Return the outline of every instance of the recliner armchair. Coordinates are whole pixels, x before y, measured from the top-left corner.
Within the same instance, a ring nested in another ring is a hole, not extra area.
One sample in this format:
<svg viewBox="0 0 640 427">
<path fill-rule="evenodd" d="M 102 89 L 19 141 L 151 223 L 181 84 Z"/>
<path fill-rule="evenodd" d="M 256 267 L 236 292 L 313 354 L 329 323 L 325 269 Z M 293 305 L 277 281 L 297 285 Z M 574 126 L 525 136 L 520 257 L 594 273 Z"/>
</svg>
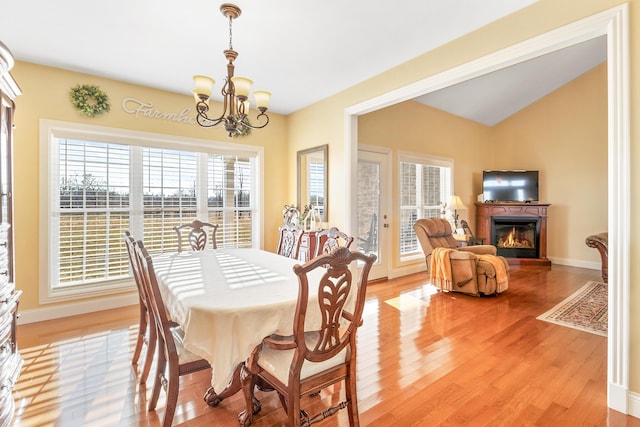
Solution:
<svg viewBox="0 0 640 427">
<path fill-rule="evenodd" d="M 424 253 L 427 267 L 434 285 L 445 291 L 455 291 L 477 296 L 501 293 L 508 288 L 509 266 L 505 258 L 497 255 L 497 248 L 492 245 L 480 245 L 460 247 L 452 234 L 451 224 L 446 220 L 441 218 L 418 219 L 413 226 Z M 435 255 L 438 259 L 433 259 L 435 248 L 446 248 L 451 250 L 445 251 L 439 250 Z M 444 271 L 451 277 L 440 277 L 440 271 Z M 440 268 L 434 271 L 433 265 Z M 443 262 L 448 265 L 438 265 Z"/>
</svg>

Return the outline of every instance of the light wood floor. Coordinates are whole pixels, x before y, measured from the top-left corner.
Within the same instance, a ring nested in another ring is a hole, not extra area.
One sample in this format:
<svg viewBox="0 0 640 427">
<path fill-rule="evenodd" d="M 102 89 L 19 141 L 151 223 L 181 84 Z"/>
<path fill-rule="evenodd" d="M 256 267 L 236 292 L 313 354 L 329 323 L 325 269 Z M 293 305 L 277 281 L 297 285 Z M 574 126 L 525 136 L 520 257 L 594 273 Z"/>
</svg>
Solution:
<svg viewBox="0 0 640 427">
<path fill-rule="evenodd" d="M 358 393 L 361 425 L 370 426 L 640 426 L 640 420 L 608 409 L 606 405 L 607 340 L 603 337 L 540 321 L 535 318 L 559 302 L 589 280 L 600 280 L 599 271 L 558 266 L 551 269 L 521 268 L 512 270 L 509 290 L 497 297 L 479 298 L 434 291 L 424 273 L 371 285 L 362 326 L 358 338 Z M 14 394 L 17 407 L 13 427 L 70 426 L 158 426 L 164 411 L 164 392 L 157 411 L 148 413 L 145 408 L 149 390 L 138 384 L 136 369 L 130 362 L 137 326 L 137 308 L 132 307 L 19 326 L 19 344 L 25 363 Z M 238 426 L 236 415 L 244 406 L 238 394 L 212 409 L 203 402 L 202 396 L 209 383 L 209 372 L 183 377 L 174 426 Z M 257 392 L 263 407 L 254 426 L 283 425 L 284 414 L 274 393 Z M 339 399 L 342 389 L 325 389 L 319 396 L 306 401 L 311 414 Z M 318 426 L 347 426 L 345 410 Z"/>
</svg>

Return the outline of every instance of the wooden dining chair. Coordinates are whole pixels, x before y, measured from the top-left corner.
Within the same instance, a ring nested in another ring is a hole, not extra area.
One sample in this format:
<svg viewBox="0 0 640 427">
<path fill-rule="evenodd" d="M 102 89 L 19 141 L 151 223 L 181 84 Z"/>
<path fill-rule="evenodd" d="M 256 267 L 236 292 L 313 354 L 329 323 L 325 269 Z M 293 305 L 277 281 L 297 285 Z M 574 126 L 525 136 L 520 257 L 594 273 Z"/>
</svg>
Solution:
<svg viewBox="0 0 640 427">
<path fill-rule="evenodd" d="M 127 229 L 124 238 L 130 264 L 138 292 L 139 300 L 139 311 L 140 311 L 138 332 L 136 344 L 132 358 L 132 364 L 137 366 L 143 348 L 146 344 L 146 352 L 145 361 L 141 370 L 139 383 L 144 384 L 148 376 L 154 357 L 157 338 L 155 325 L 152 316 L 152 310 L 142 282 L 140 267 L 135 251 L 136 241 Z"/>
<path fill-rule="evenodd" d="M 297 259 L 300 243 L 300 239 L 303 233 L 303 229 L 295 224 L 283 224 L 279 229 L 279 237 L 276 252 L 278 254 L 287 257 Z"/>
<path fill-rule="evenodd" d="M 184 247 L 190 248 L 190 250 L 195 251 L 205 250 L 207 247 L 208 240 L 211 240 L 211 249 L 217 249 L 216 233 L 219 226 L 218 225 L 200 221 L 201 220 L 195 220 L 189 223 L 174 227 L 174 229 L 178 237 L 178 251 L 182 253 Z M 207 228 L 209 231 L 209 236 L 207 233 Z"/>
<path fill-rule="evenodd" d="M 260 411 L 254 404 L 254 386 L 258 380 L 276 390 L 288 417 L 288 426 L 311 425 L 347 407 L 350 426 L 359 426 L 358 405 L 356 391 L 356 331 L 361 324 L 369 272 L 377 255 L 367 256 L 359 252 L 352 252 L 347 248 L 341 247 L 331 253 L 319 256 L 304 264 L 294 266 L 294 271 L 298 277 L 299 287 L 298 301 L 295 313 L 292 336 L 271 335 L 264 340 L 251 354 L 244 367 L 241 377 L 246 407 L 239 417 L 240 423 L 246 427 L 252 423 L 254 411 Z M 303 396 L 316 395 L 319 390 L 343 380 L 345 384 L 345 400 L 315 415 L 310 415 L 301 410 L 300 401 Z M 304 330 L 307 313 L 312 310 L 320 310 L 322 321 L 318 329 Z M 363 262 L 359 278 L 355 282 L 350 265 L 358 261 Z M 309 286 L 317 287 L 317 306 L 310 305 Z M 318 283 L 310 283 L 309 275 L 318 268 L 323 274 Z M 354 298 L 353 309 L 348 309 L 347 303 L 350 292 Z"/>
<path fill-rule="evenodd" d="M 136 252 L 141 268 L 141 275 L 143 284 L 150 298 L 153 316 L 157 330 L 157 337 L 158 355 L 154 383 L 151 397 L 148 406 L 149 411 L 155 410 L 159 398 L 160 388 L 164 388 L 167 395 L 165 412 L 163 419 L 163 427 L 171 426 L 176 409 L 179 390 L 180 376 L 211 368 L 210 363 L 185 349 L 182 343 L 184 334 L 181 328 L 175 325 L 169 320 L 165 304 L 161 295 L 152 261 L 142 241 L 137 241 Z"/>
<path fill-rule="evenodd" d="M 332 227 L 329 229 L 323 230 L 316 233 L 316 241 L 314 258 L 322 254 L 329 253 L 339 247 L 345 247 L 349 248 L 354 239 L 353 237 L 346 234 L 346 233 L 339 231 L 336 227 Z"/>
</svg>

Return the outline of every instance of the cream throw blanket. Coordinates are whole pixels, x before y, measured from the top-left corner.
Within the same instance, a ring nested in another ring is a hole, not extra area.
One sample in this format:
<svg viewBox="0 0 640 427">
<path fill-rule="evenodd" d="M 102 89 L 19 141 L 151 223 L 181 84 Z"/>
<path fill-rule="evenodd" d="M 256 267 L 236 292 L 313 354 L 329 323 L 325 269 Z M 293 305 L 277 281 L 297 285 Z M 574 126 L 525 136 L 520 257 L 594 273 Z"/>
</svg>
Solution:
<svg viewBox="0 0 640 427">
<path fill-rule="evenodd" d="M 453 281 L 450 258 L 450 253 L 457 249 L 437 247 L 433 250 L 430 262 L 430 276 L 431 284 L 445 291 L 451 291 L 453 288 Z M 496 293 L 500 293 L 508 288 L 508 276 L 505 264 L 499 257 L 487 254 L 474 254 L 481 260 L 488 262 L 494 267 L 496 274 Z"/>
<path fill-rule="evenodd" d="M 453 276 L 452 278 L 451 264 L 449 254 L 456 249 L 439 247 L 432 251 L 430 263 L 430 276 L 431 284 L 445 291 L 450 291 L 453 289 L 452 282 Z"/>
<path fill-rule="evenodd" d="M 493 255 L 485 254 L 477 254 L 478 258 L 489 263 L 494 267 L 496 274 L 496 293 L 500 293 L 508 288 L 508 276 L 505 264 L 499 257 Z"/>
</svg>

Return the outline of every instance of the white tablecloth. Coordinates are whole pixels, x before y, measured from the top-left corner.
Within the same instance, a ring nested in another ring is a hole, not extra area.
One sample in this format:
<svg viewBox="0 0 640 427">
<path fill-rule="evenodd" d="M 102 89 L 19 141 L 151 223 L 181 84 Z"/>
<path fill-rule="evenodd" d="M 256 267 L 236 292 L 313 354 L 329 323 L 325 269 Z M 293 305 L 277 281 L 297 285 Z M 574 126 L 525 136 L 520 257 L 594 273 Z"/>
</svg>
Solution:
<svg viewBox="0 0 640 427">
<path fill-rule="evenodd" d="M 271 333 L 291 334 L 298 293 L 298 280 L 292 268 L 298 261 L 269 252 L 255 249 L 219 249 L 213 250 L 156 255 L 153 261 L 161 292 L 172 319 L 180 324 L 185 332 L 184 344 L 187 349 L 209 361 L 213 369 L 212 385 L 217 393 L 221 392 L 229 382 L 237 365 L 247 358 L 255 346 Z M 306 324 L 310 326 L 320 324 L 320 314 L 311 310 L 307 315 Z M 310 301 L 317 301 L 316 286 L 310 286 Z"/>
</svg>

